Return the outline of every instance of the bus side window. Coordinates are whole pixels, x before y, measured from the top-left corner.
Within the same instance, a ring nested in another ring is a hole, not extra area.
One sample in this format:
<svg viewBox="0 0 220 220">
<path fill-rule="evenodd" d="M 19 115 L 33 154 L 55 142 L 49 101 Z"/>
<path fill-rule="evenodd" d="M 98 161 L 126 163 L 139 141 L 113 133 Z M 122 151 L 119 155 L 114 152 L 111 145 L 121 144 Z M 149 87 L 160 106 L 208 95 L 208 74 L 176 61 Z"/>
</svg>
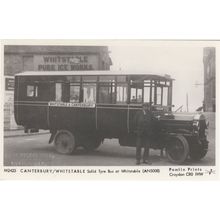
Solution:
<svg viewBox="0 0 220 220">
<path fill-rule="evenodd" d="M 28 96 L 26 97 L 38 97 L 38 86 L 36 85 L 27 85 L 27 90 L 25 91 L 27 91 L 26 95 Z"/>
<path fill-rule="evenodd" d="M 62 83 L 56 83 L 55 86 L 55 101 L 60 101 L 61 103 L 62 99 Z"/>
<path fill-rule="evenodd" d="M 143 89 L 137 88 L 131 88 L 130 101 L 132 103 L 142 103 L 142 95 Z"/>
<path fill-rule="evenodd" d="M 50 83 L 46 81 L 45 81 L 41 83 L 39 83 L 38 96 L 40 101 L 49 101 L 50 99 Z"/>
<path fill-rule="evenodd" d="M 70 102 L 77 103 L 79 103 L 80 97 L 80 85 L 70 84 Z"/>
<path fill-rule="evenodd" d="M 99 103 L 111 103 L 111 87 L 105 86 L 100 86 L 99 89 Z"/>
<path fill-rule="evenodd" d="M 150 87 L 144 87 L 144 102 L 145 102 L 149 103 L 150 101 Z"/>
<path fill-rule="evenodd" d="M 156 87 L 152 86 L 151 99 L 151 104 L 153 105 L 157 104 L 155 102 L 155 88 Z"/>
<path fill-rule="evenodd" d="M 113 82 L 109 82 L 107 83 L 100 83 L 99 87 L 98 96 L 98 102 L 101 103 L 105 103 L 114 104 L 115 102 L 115 83 Z"/>
<path fill-rule="evenodd" d="M 168 87 L 163 87 L 163 105 L 166 106 L 168 105 Z"/>
<path fill-rule="evenodd" d="M 156 101 L 156 104 L 161 105 L 162 105 L 162 88 L 161 87 L 157 87 Z"/>
<path fill-rule="evenodd" d="M 142 103 L 143 101 L 143 95 L 144 81 L 139 80 L 141 79 L 136 78 L 132 78 L 130 81 L 130 103 Z"/>
<path fill-rule="evenodd" d="M 126 84 L 118 83 L 117 86 L 117 91 L 116 102 L 119 103 L 127 103 L 127 90 L 128 92 L 127 86 Z"/>
<path fill-rule="evenodd" d="M 92 83 L 83 83 L 83 102 L 88 103 L 95 103 L 96 101 L 96 84 Z"/>
</svg>

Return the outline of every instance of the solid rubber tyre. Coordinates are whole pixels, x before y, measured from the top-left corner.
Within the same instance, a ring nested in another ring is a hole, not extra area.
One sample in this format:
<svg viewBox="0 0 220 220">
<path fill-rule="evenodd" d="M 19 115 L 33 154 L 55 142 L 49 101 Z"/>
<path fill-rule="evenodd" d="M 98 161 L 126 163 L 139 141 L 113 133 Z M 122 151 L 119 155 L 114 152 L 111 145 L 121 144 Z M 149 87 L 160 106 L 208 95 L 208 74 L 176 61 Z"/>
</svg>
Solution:
<svg viewBox="0 0 220 220">
<path fill-rule="evenodd" d="M 169 160 L 170 161 L 173 163 L 178 164 L 182 164 L 187 158 L 189 154 L 189 146 L 188 142 L 185 137 L 181 135 L 177 135 L 170 138 L 168 146 L 166 148 L 166 153 Z"/>
<path fill-rule="evenodd" d="M 192 150 L 189 154 L 190 158 L 194 161 L 198 161 L 205 157 L 208 151 L 207 149 L 202 149 L 196 148 Z"/>
<path fill-rule="evenodd" d="M 61 154 L 72 154 L 76 148 L 75 140 L 74 136 L 70 131 L 66 130 L 59 130 L 56 135 L 54 139 L 54 145 L 57 152 Z"/>
</svg>

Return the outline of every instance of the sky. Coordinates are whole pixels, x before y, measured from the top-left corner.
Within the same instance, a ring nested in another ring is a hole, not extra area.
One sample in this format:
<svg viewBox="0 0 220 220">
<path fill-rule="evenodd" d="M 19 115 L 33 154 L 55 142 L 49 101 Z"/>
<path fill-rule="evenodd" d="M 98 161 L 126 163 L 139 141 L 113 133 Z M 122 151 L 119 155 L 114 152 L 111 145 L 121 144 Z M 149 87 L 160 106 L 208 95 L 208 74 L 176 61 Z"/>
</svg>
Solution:
<svg viewBox="0 0 220 220">
<path fill-rule="evenodd" d="M 131 44 L 125 43 L 127 44 L 115 45 L 109 45 L 110 54 L 113 64 L 111 67 L 111 70 L 121 70 L 138 72 L 139 71 L 144 71 L 147 73 L 163 74 L 168 74 L 174 79 L 173 86 L 173 104 L 176 106 L 172 109 L 175 110 L 183 104 L 183 111 L 186 111 L 186 96 L 188 93 L 188 99 L 189 111 L 191 112 L 195 111 L 198 107 L 202 106 L 202 102 L 204 98 L 203 85 L 203 76 L 204 72 L 203 65 L 203 47 L 199 46 L 165 46 L 167 45 L 159 46 L 151 46 L 143 44 Z M 202 85 L 195 85 L 196 83 Z"/>
</svg>

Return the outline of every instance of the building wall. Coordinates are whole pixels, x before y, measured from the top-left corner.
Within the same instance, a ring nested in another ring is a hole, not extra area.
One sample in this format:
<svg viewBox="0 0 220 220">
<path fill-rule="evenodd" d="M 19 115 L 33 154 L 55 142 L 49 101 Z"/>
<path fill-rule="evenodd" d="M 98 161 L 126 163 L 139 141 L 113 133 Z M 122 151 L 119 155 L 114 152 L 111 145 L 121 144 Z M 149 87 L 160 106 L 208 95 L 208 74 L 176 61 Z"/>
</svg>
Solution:
<svg viewBox="0 0 220 220">
<path fill-rule="evenodd" d="M 4 56 L 4 74 L 10 76 L 11 74 L 11 76 L 15 74 L 23 71 L 23 56 L 22 56 L 18 54 L 8 54 Z"/>
<path fill-rule="evenodd" d="M 215 91 L 216 82 L 215 80 L 216 76 L 215 57 L 215 48 L 211 47 L 207 47 L 203 49 L 203 54 L 204 72 L 204 110 L 207 111 L 211 112 L 215 112 L 215 105 L 216 107 L 215 101 L 216 103 L 215 96 L 216 96 Z"/>
</svg>

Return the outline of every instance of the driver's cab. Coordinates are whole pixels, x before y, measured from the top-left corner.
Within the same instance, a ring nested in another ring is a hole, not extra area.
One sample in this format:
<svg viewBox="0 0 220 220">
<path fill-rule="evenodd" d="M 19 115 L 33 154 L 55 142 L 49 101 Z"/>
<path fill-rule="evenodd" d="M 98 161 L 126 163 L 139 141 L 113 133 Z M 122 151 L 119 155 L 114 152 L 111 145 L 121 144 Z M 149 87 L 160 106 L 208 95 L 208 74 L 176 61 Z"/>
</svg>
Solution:
<svg viewBox="0 0 220 220">
<path fill-rule="evenodd" d="M 134 75 L 130 76 L 130 104 L 134 104 L 151 103 L 152 109 L 152 111 L 156 113 L 156 112 L 160 113 L 165 112 L 171 112 L 172 108 L 172 80 L 169 76 L 147 75 Z"/>
</svg>

